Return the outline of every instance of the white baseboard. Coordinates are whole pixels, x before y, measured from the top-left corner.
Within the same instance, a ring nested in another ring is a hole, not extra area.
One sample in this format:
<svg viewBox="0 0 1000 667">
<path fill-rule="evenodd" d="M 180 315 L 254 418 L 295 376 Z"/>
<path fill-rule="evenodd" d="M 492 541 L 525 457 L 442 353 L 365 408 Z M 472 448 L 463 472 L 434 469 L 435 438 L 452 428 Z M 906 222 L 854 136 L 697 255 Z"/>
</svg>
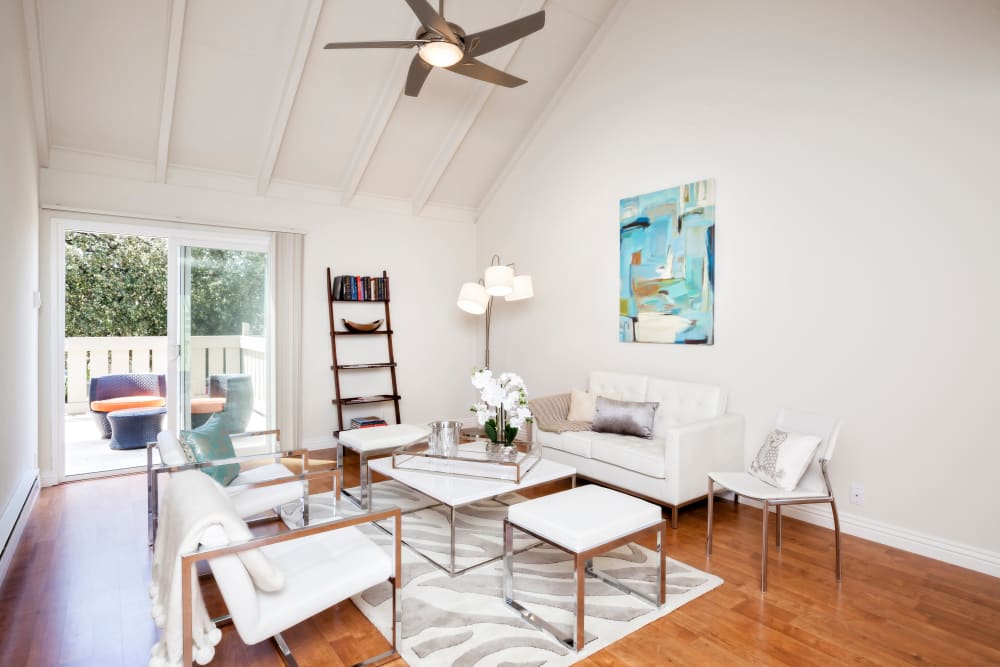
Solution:
<svg viewBox="0 0 1000 667">
<path fill-rule="evenodd" d="M 38 469 L 31 469 L 20 482 L 11 499 L 0 518 L 0 575 L 0 583 L 2 583 L 12 560 L 28 517 L 38 493 Z"/>
<path fill-rule="evenodd" d="M 39 476 L 39 479 L 42 487 L 48 487 L 57 485 L 59 481 L 58 475 L 53 471 L 42 471 Z"/>
<path fill-rule="evenodd" d="M 1000 553 L 989 551 L 848 513 L 838 509 L 842 533 L 848 534 L 993 576 L 1000 577 Z M 833 530 L 832 516 L 827 505 L 803 505 L 783 507 L 783 515 Z M 740 497 L 740 503 L 760 507 L 760 503 Z"/>
</svg>

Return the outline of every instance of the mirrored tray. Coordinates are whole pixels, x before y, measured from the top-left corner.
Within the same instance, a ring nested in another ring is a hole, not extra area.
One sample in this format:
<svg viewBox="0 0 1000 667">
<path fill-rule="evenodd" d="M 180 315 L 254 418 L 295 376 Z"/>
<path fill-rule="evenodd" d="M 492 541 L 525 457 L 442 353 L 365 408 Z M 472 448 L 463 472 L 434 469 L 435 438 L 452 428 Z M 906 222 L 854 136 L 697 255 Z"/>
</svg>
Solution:
<svg viewBox="0 0 1000 667">
<path fill-rule="evenodd" d="M 392 462 L 393 468 L 404 469 L 432 473 L 481 478 L 518 483 L 540 460 L 541 448 L 538 443 L 516 442 L 516 454 L 506 452 L 484 439 L 478 439 L 471 442 L 462 443 L 446 452 L 432 450 L 426 441 L 403 447 L 393 452 Z"/>
</svg>

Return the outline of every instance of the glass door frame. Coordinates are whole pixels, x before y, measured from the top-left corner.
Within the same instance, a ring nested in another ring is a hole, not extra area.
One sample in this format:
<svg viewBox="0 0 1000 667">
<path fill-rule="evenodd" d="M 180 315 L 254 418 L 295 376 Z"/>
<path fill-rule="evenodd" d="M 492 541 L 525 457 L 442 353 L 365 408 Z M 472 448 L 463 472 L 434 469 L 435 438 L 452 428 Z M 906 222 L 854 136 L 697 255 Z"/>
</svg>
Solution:
<svg viewBox="0 0 1000 667">
<path fill-rule="evenodd" d="M 173 222 L 164 220 L 47 209 L 42 209 L 40 247 L 49 249 L 41 269 L 47 276 L 43 291 L 43 304 L 51 304 L 45 325 L 48 340 L 41 343 L 40 350 L 48 350 L 52 365 L 45 379 L 46 388 L 40 387 L 49 397 L 47 403 L 49 469 L 42 476 L 43 486 L 67 481 L 124 474 L 139 469 L 131 468 L 69 476 L 65 475 L 64 388 L 65 331 L 65 234 L 72 231 L 165 238 L 168 245 L 168 317 L 167 356 L 168 390 L 168 409 L 166 429 L 175 433 L 181 424 L 177 367 L 177 312 L 179 269 L 178 247 L 183 244 L 201 247 L 263 252 L 267 254 L 266 336 L 267 344 L 267 408 L 269 421 L 273 424 L 275 419 L 275 314 L 273 233 L 269 231 Z"/>
</svg>

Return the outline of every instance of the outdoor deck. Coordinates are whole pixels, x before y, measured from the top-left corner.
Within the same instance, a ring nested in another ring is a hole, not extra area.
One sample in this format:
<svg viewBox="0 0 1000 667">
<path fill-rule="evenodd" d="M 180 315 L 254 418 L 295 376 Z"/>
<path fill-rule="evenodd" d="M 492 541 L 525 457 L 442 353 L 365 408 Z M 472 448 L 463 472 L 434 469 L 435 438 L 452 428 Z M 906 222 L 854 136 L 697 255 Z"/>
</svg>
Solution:
<svg viewBox="0 0 1000 667">
<path fill-rule="evenodd" d="M 64 414 L 65 476 L 87 475 L 107 471 L 126 471 L 144 468 L 146 464 L 146 449 L 112 450 L 107 439 L 103 439 L 89 411 L 88 391 L 91 377 L 113 373 L 166 373 L 166 337 L 108 337 L 100 338 L 66 337 L 65 342 L 66 401 Z M 267 384 L 266 346 L 263 338 L 250 336 L 199 336 L 191 338 L 191 387 L 195 396 L 204 395 L 206 379 L 214 374 L 242 373 L 250 376 L 253 389 L 253 409 L 247 430 L 260 430 L 266 428 Z"/>
</svg>

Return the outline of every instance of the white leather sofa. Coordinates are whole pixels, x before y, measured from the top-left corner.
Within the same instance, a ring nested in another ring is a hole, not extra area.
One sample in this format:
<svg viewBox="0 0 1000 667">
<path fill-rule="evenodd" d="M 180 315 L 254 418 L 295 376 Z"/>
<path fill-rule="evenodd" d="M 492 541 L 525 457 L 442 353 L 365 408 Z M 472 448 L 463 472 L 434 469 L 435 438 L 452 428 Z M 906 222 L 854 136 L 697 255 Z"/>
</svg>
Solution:
<svg viewBox="0 0 1000 667">
<path fill-rule="evenodd" d="M 721 470 L 742 470 L 744 466 L 744 421 L 741 415 L 725 414 L 727 395 L 720 387 L 632 374 L 609 372 L 591 372 L 589 379 L 588 393 L 612 396 L 624 401 L 657 402 L 652 439 L 587 430 L 588 422 L 568 422 L 569 395 L 536 399 L 532 404 L 535 415 L 535 438 L 543 445 L 543 457 L 575 466 L 579 476 L 670 507 L 672 527 L 677 528 L 678 508 L 707 497 L 707 472 Z M 557 412 L 565 409 L 561 418 L 552 419 L 554 405 Z"/>
</svg>

